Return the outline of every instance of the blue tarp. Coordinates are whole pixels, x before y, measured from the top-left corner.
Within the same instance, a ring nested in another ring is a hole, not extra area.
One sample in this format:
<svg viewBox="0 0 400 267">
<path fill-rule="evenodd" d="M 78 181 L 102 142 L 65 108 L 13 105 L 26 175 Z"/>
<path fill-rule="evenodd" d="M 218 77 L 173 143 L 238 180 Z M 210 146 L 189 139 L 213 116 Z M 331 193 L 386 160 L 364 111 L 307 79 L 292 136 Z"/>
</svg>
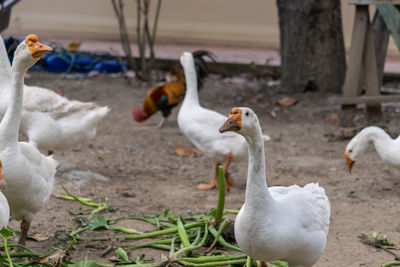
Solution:
<svg viewBox="0 0 400 267">
<path fill-rule="evenodd" d="M 71 72 L 88 73 L 94 71 L 110 73 L 115 73 L 122 72 L 123 70 L 120 63 L 117 59 L 103 59 L 97 55 L 89 53 L 75 52 L 69 51 L 63 48 L 56 47 L 53 52 L 46 53 L 39 62 L 32 68 L 46 70 L 50 72 L 58 72 L 60 73 Z M 11 37 L 9 37 L 4 40 L 9 56 L 10 62 L 12 62 L 12 56 L 17 46 L 25 37 L 18 39 Z M 123 60 L 124 67 L 127 68 L 127 63 Z"/>
</svg>

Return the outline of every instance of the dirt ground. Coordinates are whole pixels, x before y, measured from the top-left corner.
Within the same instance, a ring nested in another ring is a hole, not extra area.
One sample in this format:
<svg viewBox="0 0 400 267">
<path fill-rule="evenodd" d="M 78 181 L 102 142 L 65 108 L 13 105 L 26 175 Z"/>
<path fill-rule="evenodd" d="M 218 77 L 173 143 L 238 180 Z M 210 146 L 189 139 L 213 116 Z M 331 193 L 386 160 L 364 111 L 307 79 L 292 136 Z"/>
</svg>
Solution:
<svg viewBox="0 0 400 267">
<path fill-rule="evenodd" d="M 111 107 L 111 111 L 100 125 L 96 137 L 89 142 L 64 151 L 55 151 L 55 158 L 62 161 L 61 169 L 57 174 L 53 195 L 45 208 L 35 217 L 30 233 L 52 237 L 57 230 L 77 227 L 68 211 L 78 212 L 81 207 L 77 203 L 56 198 L 55 194 L 65 194 L 60 186 L 64 186 L 76 195 L 90 197 L 109 196 L 109 207 L 116 210 L 111 216 L 160 213 L 162 209 L 169 208 L 179 216 L 192 212 L 206 212 L 217 205 L 217 190 L 199 191 L 193 186 L 209 181 L 213 172 L 213 162 L 206 157 L 188 158 L 177 156 L 174 151 L 176 144 L 191 146 L 190 141 L 178 130 L 176 119 L 178 108 L 174 110 L 163 129 L 155 129 L 162 115 L 157 114 L 144 123 L 137 123 L 132 120 L 131 108 L 141 105 L 148 86 L 108 75 L 104 75 L 90 79 L 64 79 L 58 74 L 31 72 L 25 83 L 61 90 L 67 98 L 94 102 Z M 329 142 L 327 135 L 337 132 L 338 126 L 327 123 L 332 114 L 339 111 L 339 107 L 331 104 L 332 95 L 317 93 L 305 93 L 290 95 L 300 100 L 298 104 L 290 107 L 279 107 L 274 103 L 283 96 L 278 87 L 268 85 L 266 80 L 259 81 L 245 78 L 225 79 L 219 76 L 209 76 L 200 94 L 201 105 L 227 115 L 233 106 L 247 106 L 252 108 L 259 117 L 264 133 L 272 136 L 272 141 L 266 143 L 267 176 L 269 185 L 304 185 L 310 182 L 317 182 L 325 188 L 331 203 L 331 214 L 330 229 L 325 253 L 315 266 L 354 266 L 375 267 L 394 259 L 394 255 L 360 243 L 358 236 L 363 232 L 369 235 L 374 231 L 385 233 L 390 241 L 400 244 L 400 170 L 391 168 L 383 163 L 372 148 L 359 159 L 351 174 L 344 172 L 345 160 L 343 154 L 347 141 Z M 230 169 L 235 184 L 226 199 L 226 208 L 237 209 L 243 204 L 246 183 L 247 161 L 239 164 L 233 164 Z M 100 254 L 110 243 L 77 243 L 72 251 L 73 261 L 82 260 L 87 250 L 89 258 L 99 263 L 110 263 L 107 257 L 101 259 Z M 384 113 L 387 127 L 395 137 L 400 133 L 400 105 L 386 104 Z M 66 247 L 68 242 L 64 235 L 41 242 L 29 240 L 26 245 L 42 253 L 54 246 Z M 73 179 L 65 173 L 72 169 L 102 174 L 86 179 Z M 159 251 L 137 250 L 130 252 L 131 259 L 144 252 L 159 260 Z M 363 108 L 359 108 L 356 126 L 364 126 Z M 135 225 L 124 225 L 144 231 L 148 229 L 139 223 Z M 118 191 L 122 185 L 132 187 L 127 191 Z M 12 220 L 10 226 L 17 229 L 18 223 Z M 400 256 L 400 251 L 393 252 Z"/>
</svg>

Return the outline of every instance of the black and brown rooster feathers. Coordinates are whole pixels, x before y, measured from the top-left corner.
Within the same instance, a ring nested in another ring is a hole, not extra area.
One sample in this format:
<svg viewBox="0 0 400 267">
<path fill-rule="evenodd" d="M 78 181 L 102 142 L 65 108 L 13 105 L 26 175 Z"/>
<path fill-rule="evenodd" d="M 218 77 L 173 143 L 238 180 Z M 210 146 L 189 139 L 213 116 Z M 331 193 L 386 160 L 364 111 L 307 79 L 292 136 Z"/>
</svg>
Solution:
<svg viewBox="0 0 400 267">
<path fill-rule="evenodd" d="M 158 87 L 152 88 L 147 92 L 144 101 L 143 107 L 142 109 L 138 107 L 133 110 L 133 118 L 138 122 L 142 122 L 154 114 L 158 111 L 161 111 L 163 118 L 158 127 L 162 127 L 170 114 L 172 109 L 176 106 L 183 100 L 186 90 L 186 85 L 184 71 L 180 64 L 178 62 L 168 73 L 166 77 L 167 82 Z M 204 57 L 208 57 L 211 61 L 215 62 L 215 55 L 208 51 L 204 50 L 198 50 L 193 53 L 197 75 L 198 88 L 201 89 L 203 85 L 204 80 L 208 73 L 207 68 L 207 64 Z"/>
</svg>

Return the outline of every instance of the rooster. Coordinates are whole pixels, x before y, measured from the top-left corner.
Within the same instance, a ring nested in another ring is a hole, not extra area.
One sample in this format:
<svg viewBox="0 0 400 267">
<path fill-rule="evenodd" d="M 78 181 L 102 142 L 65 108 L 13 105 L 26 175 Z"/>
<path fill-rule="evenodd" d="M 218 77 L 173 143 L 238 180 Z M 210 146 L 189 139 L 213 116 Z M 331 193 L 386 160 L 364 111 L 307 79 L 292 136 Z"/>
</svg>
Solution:
<svg viewBox="0 0 400 267">
<path fill-rule="evenodd" d="M 143 107 L 142 109 L 138 107 L 133 109 L 133 118 L 138 122 L 142 122 L 154 114 L 158 111 L 161 111 L 163 117 L 158 126 L 158 128 L 162 128 L 171 113 L 171 110 L 183 100 L 186 90 L 185 78 L 183 69 L 179 63 L 178 63 L 169 71 L 166 77 L 166 82 L 160 86 L 148 90 L 145 97 Z M 215 55 L 208 51 L 202 50 L 193 52 L 197 75 L 197 80 L 199 89 L 202 88 L 204 80 L 207 75 L 207 66 L 204 57 L 208 57 L 211 61 L 215 62 Z"/>
</svg>

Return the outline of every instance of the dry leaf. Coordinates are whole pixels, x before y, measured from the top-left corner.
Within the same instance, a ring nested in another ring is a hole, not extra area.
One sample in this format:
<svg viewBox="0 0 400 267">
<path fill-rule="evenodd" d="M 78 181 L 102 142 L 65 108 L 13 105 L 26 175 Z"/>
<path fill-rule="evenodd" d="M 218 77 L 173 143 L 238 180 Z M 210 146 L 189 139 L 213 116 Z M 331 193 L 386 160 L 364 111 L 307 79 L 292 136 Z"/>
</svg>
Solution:
<svg viewBox="0 0 400 267">
<path fill-rule="evenodd" d="M 73 42 L 69 43 L 69 44 L 67 48 L 69 51 L 77 51 L 79 48 L 81 43 L 79 42 Z"/>
<path fill-rule="evenodd" d="M 330 118 L 331 119 L 326 120 L 326 124 L 337 124 L 339 123 L 339 119 L 340 119 L 339 113 L 333 113 Z"/>
<path fill-rule="evenodd" d="M 39 263 L 43 264 L 47 264 L 47 263 L 51 262 L 59 264 L 63 264 L 65 261 L 67 257 L 67 256 L 64 250 L 59 250 L 55 251 L 49 255 L 40 259 L 39 262 Z"/>
<path fill-rule="evenodd" d="M 188 157 L 199 157 L 201 156 L 201 152 L 193 148 L 187 147 L 180 145 L 176 145 L 175 149 L 175 153 L 179 156 Z"/>
<path fill-rule="evenodd" d="M 116 186 L 116 191 L 119 192 L 124 191 L 128 191 L 132 189 L 134 187 L 132 186 L 118 186 L 117 188 Z"/>
<path fill-rule="evenodd" d="M 42 241 L 48 240 L 50 237 L 39 234 L 33 234 L 35 235 L 30 235 L 29 238 L 39 242 Z"/>
<path fill-rule="evenodd" d="M 282 98 L 276 102 L 279 105 L 284 106 L 286 107 L 295 105 L 298 101 L 297 99 L 290 97 L 284 97 Z"/>
<path fill-rule="evenodd" d="M 121 259 L 120 259 L 115 256 L 113 256 L 108 259 L 112 262 L 118 262 L 116 263 L 121 262 L 122 262 Z"/>
</svg>

